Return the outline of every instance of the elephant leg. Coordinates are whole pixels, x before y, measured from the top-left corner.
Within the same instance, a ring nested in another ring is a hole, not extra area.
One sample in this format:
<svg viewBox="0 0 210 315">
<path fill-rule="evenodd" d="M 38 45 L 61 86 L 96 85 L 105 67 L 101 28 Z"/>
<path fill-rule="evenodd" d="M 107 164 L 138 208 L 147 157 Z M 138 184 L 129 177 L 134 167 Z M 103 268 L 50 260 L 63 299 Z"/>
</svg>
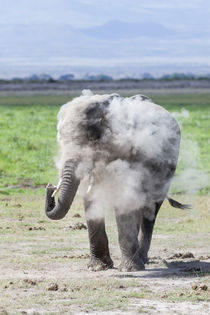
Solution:
<svg viewBox="0 0 210 315">
<path fill-rule="evenodd" d="M 139 245 L 138 238 L 139 227 L 138 212 L 136 211 L 132 211 L 126 214 L 120 214 L 116 208 L 116 218 L 118 230 L 118 238 L 122 256 L 121 263 L 119 269 L 122 271 L 136 271 L 144 269 L 144 263 L 140 255 Z"/>
<path fill-rule="evenodd" d="M 90 246 L 90 252 L 91 256 L 90 260 L 88 264 L 88 268 L 93 271 L 96 271 L 108 269 L 113 267 L 113 262 L 111 259 L 109 251 L 107 233 L 106 235 L 105 226 L 105 222 L 104 217 L 99 216 L 101 217 L 94 218 L 94 214 L 93 211 L 95 211 L 95 206 L 93 202 L 85 200 L 84 205 L 85 203 L 85 210 L 88 229 L 89 238 Z"/>
<path fill-rule="evenodd" d="M 160 208 L 162 204 L 162 202 L 160 202 L 155 204 L 155 208 L 154 219 L 150 220 L 150 219 L 146 217 L 146 212 L 147 214 L 148 209 L 146 209 L 140 210 L 141 216 L 140 224 L 140 228 L 138 237 L 139 241 L 140 255 L 141 256 L 144 263 L 147 263 L 149 259 L 148 258 L 148 252 L 150 247 L 152 236 L 154 226 L 157 215 Z"/>
</svg>

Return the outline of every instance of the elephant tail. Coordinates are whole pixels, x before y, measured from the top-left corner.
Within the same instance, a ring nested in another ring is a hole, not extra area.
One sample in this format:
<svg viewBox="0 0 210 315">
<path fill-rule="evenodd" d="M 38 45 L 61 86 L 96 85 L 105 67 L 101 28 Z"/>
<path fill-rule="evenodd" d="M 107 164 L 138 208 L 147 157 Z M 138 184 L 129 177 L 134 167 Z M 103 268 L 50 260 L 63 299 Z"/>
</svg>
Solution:
<svg viewBox="0 0 210 315">
<path fill-rule="evenodd" d="M 188 204 L 182 204 L 177 201 L 173 199 L 168 196 L 167 197 L 167 198 L 169 202 L 172 207 L 178 208 L 184 210 L 193 208 L 192 207 L 192 206 Z"/>
</svg>

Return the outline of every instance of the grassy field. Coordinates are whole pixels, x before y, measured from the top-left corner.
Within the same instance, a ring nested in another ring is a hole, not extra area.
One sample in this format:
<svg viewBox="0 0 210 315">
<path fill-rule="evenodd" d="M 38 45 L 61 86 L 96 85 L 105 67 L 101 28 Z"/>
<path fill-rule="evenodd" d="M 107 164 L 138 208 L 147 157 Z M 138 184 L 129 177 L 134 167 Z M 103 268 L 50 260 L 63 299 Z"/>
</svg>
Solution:
<svg viewBox="0 0 210 315">
<path fill-rule="evenodd" d="M 25 188 L 36 188 L 44 186 L 50 181 L 56 181 L 56 173 L 53 159 L 56 154 L 56 118 L 59 107 L 70 99 L 66 96 L 36 96 L 0 97 L 0 160 L 0 192 L 6 194 L 21 192 L 25 192 Z M 178 175 L 187 166 L 188 168 L 192 167 L 206 174 L 210 175 L 210 129 L 209 125 L 210 115 L 210 94 L 185 94 L 175 95 L 153 95 L 152 98 L 155 102 L 162 105 L 176 116 L 181 125 L 183 138 L 182 151 L 189 154 L 180 161 L 177 171 Z M 206 182 L 196 189 L 206 193 L 210 191 L 210 186 Z M 193 175 L 199 177 L 199 172 Z M 195 155 L 195 146 L 197 150 Z"/>
<path fill-rule="evenodd" d="M 69 100 L 67 96 L 36 96 L 0 97 L 0 126 L 1 130 L 0 137 L 0 192 L 6 194 L 21 192 L 25 192 L 25 188 L 36 188 L 44 186 L 50 181 L 56 181 L 56 175 L 53 158 L 56 154 L 56 116 L 60 106 Z M 184 139 L 181 152 L 188 152 L 188 156 L 181 160 L 177 171 L 178 175 L 185 168 L 191 166 L 204 173 L 210 175 L 210 129 L 209 125 L 210 113 L 210 94 L 187 94 L 179 95 L 175 94 L 173 95 L 153 95 L 152 98 L 156 103 L 162 105 L 176 116 L 181 125 L 183 139 Z M 206 193 L 210 191 L 210 185 L 202 184 L 198 188 L 201 192 Z M 195 146 L 198 149 L 194 155 Z M 199 177 L 199 172 L 193 175 Z"/>
<path fill-rule="evenodd" d="M 184 192 L 184 188 L 173 188 L 179 194 L 176 199 L 193 205 L 193 209 L 188 211 L 174 210 L 165 201 L 156 222 L 150 254 L 151 260 L 145 271 L 137 273 L 127 273 L 116 270 L 93 272 L 88 271 L 86 266 L 89 258 L 89 248 L 87 230 L 78 228 L 78 222 L 85 223 L 82 201 L 77 199 L 67 217 L 57 222 L 48 220 L 44 213 L 44 187 L 49 182 L 57 183 L 57 172 L 54 166 L 54 157 L 56 153 L 56 115 L 61 105 L 70 99 L 66 96 L 35 96 L 0 97 L 0 245 L 1 257 L 0 280 L 0 314 L 73 314 L 83 312 L 96 312 L 114 311 L 108 314 L 134 313 L 152 314 L 159 310 L 161 314 L 208 314 L 210 307 L 210 270 L 209 237 L 210 215 L 209 211 L 210 197 L 210 186 L 206 176 L 210 176 L 210 94 L 198 94 L 151 95 L 152 99 L 174 113 L 181 126 L 183 138 L 180 162 L 177 170 L 178 178 L 188 168 L 195 178 L 186 183 L 187 188 L 191 187 L 192 182 L 197 189 Z M 118 245 L 116 227 L 111 211 L 107 216 L 107 227 L 111 253 L 115 267 L 120 263 L 120 255 Z M 200 181 L 200 177 L 206 180 Z"/>
</svg>

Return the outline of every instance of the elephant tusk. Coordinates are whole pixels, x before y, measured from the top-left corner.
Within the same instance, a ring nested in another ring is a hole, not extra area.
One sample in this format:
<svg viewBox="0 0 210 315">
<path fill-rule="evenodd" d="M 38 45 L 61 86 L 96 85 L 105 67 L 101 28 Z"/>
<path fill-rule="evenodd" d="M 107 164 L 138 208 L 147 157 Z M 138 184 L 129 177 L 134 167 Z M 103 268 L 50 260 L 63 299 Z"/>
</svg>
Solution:
<svg viewBox="0 0 210 315">
<path fill-rule="evenodd" d="M 92 185 L 89 185 L 86 193 L 88 194 L 91 190 L 92 189 Z"/>
<path fill-rule="evenodd" d="M 62 179 L 60 179 L 57 185 L 56 187 L 55 185 L 55 189 L 51 197 L 54 197 L 56 194 L 60 189 L 62 181 Z"/>
<path fill-rule="evenodd" d="M 94 182 L 94 179 L 92 175 L 90 178 L 90 182 L 86 193 L 88 193 L 86 194 L 90 193 L 91 190 Z"/>
</svg>

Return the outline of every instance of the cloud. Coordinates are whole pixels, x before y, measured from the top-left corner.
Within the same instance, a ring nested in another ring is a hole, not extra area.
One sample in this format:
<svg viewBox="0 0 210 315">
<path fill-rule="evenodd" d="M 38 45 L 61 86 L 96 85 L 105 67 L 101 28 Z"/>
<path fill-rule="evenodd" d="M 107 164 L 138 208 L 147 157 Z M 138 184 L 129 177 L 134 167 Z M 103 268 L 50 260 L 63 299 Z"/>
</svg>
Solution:
<svg viewBox="0 0 210 315">
<path fill-rule="evenodd" d="M 43 1 L 39 0 L 33 0 L 29 1 L 25 0 L 19 0 L 17 3 L 13 0 L 9 0 L 5 2 L 0 0 L 0 24 L 53 24 L 68 24 L 76 26 L 81 26 L 92 25 L 93 18 L 88 10 L 87 11 L 85 5 L 74 0 L 70 2 L 66 0 L 47 0 Z M 96 23 L 100 21 L 95 18 L 94 21 Z"/>
<path fill-rule="evenodd" d="M 6 1 L 0 0 L 0 23 L 9 23 L 14 24 L 19 23 L 66 23 L 77 27 L 101 24 L 107 20 L 116 19 L 129 22 L 146 22 L 144 21 L 154 22 L 163 21 L 179 24 L 175 21 L 182 19 L 184 14 L 192 14 L 191 19 L 194 24 L 194 15 L 197 14 L 196 23 L 198 26 L 203 19 L 207 19 L 208 16 L 206 12 L 210 12 L 210 2 L 206 0 L 188 0 L 184 1 L 180 0 L 158 0 L 160 1 L 154 0 L 125 0 L 117 1 L 103 0 L 99 2 L 98 0 L 73 0 L 69 1 L 65 0 L 44 0 L 46 1 L 38 0 L 20 0 L 16 2 L 13 0 L 8 0 Z M 186 12 L 190 9 L 195 12 Z M 185 23 L 185 17 L 182 22 Z"/>
<path fill-rule="evenodd" d="M 159 8 L 163 9 L 172 8 L 178 8 L 182 9 L 189 8 L 197 8 L 205 2 L 202 0 L 184 0 L 186 1 L 178 0 L 174 0 L 170 1 L 166 0 L 161 0 L 157 1 L 153 0 L 148 0 L 150 1 L 140 1 L 142 2 L 138 4 L 138 7 L 147 8 Z"/>
<path fill-rule="evenodd" d="M 97 4 L 96 1 L 92 0 L 80 0 L 79 2 L 82 4 L 93 6 L 95 6 Z"/>
<path fill-rule="evenodd" d="M 128 0 L 114 1 L 116 2 L 110 1 L 102 1 L 94 0 L 82 0 L 78 1 L 82 4 L 98 7 L 103 8 L 109 8 L 111 12 L 115 8 L 121 9 L 119 8 L 124 8 L 128 10 L 133 9 L 133 10 L 146 9 L 150 9 L 154 8 L 155 9 L 159 8 L 163 9 L 174 8 L 178 8 L 182 9 L 187 8 L 198 8 L 203 5 L 208 6 L 210 6 L 209 5 L 208 1 L 204 0 L 184 0 L 186 1 L 178 0 L 170 0 L 172 1 L 164 0 L 140 0 L 142 1 L 134 0 Z"/>
</svg>

